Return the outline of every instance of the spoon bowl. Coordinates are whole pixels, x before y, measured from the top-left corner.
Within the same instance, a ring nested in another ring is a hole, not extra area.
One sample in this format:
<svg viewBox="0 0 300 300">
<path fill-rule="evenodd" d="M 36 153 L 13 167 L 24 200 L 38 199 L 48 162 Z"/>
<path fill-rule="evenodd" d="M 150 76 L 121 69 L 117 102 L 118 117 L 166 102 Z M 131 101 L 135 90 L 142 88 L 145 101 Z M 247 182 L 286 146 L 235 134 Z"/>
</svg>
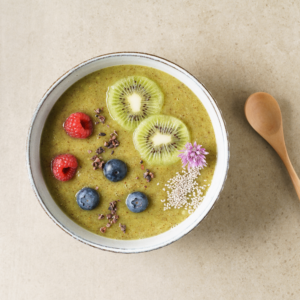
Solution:
<svg viewBox="0 0 300 300">
<path fill-rule="evenodd" d="M 272 135 L 279 131 L 279 130 L 282 125 L 282 118 L 280 108 L 276 100 L 268 93 L 259 92 L 251 95 L 247 100 L 245 106 L 245 111 L 246 117 L 248 121 L 251 125 L 259 134 L 268 135 Z"/>
</svg>

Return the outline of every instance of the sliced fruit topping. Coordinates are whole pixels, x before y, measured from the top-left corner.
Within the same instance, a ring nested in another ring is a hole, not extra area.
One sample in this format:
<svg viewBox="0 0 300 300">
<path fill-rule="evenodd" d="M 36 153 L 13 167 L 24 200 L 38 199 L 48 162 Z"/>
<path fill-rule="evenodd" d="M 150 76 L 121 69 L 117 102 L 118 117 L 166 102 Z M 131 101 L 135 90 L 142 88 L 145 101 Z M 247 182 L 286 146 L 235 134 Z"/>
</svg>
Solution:
<svg viewBox="0 0 300 300">
<path fill-rule="evenodd" d="M 63 154 L 55 157 L 52 162 L 52 171 L 55 178 L 61 181 L 67 181 L 71 179 L 75 174 L 77 169 L 78 164 L 76 159 L 73 155 L 69 154 Z"/>
<path fill-rule="evenodd" d="M 140 192 L 135 192 L 130 194 L 129 194 L 126 200 L 126 204 L 129 210 L 135 213 L 138 213 L 144 211 L 148 206 L 148 199 L 146 195 L 144 193 Z"/>
<path fill-rule="evenodd" d="M 77 205 L 78 203 L 79 207 L 85 210 L 91 210 L 95 208 L 99 205 L 100 199 L 99 195 L 97 191 L 91 188 L 86 187 L 82 189 L 76 194 Z"/>
<path fill-rule="evenodd" d="M 103 170 L 103 172 L 106 178 L 111 181 L 113 182 L 117 182 L 125 178 L 125 177 L 127 173 L 127 168 L 126 164 L 122 161 L 117 159 L 112 159 L 105 163 Z"/>
<path fill-rule="evenodd" d="M 143 121 L 137 128 L 134 133 L 133 138 L 136 149 L 138 150 L 142 158 L 150 164 L 157 165 L 166 165 L 174 163 L 180 159 L 178 156 L 179 150 L 183 148 L 186 143 L 190 141 L 190 137 L 189 132 L 185 124 L 180 120 L 174 117 L 162 115 L 155 115 L 157 116 L 152 116 Z"/>
<path fill-rule="evenodd" d="M 156 83 L 146 77 L 138 76 L 132 76 L 125 78 L 118 81 L 109 88 L 107 96 L 107 104 L 110 114 L 121 126 L 128 130 L 134 130 L 138 125 L 141 122 L 148 117 L 152 115 L 158 114 L 161 110 L 164 101 L 164 97 L 162 92 Z"/>
<path fill-rule="evenodd" d="M 79 138 L 83 139 L 88 137 L 92 134 L 93 128 L 93 126 L 91 118 L 87 115 L 83 113 L 79 112 L 70 115 L 65 122 L 63 126 L 65 130 L 68 135 L 75 138 Z"/>
</svg>

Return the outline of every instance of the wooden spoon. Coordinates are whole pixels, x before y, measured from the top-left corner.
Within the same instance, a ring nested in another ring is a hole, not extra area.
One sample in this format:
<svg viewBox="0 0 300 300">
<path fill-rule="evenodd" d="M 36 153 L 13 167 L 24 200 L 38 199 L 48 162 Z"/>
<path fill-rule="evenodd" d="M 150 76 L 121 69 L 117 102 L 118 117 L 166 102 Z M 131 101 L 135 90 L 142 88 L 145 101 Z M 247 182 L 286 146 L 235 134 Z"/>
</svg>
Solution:
<svg viewBox="0 0 300 300">
<path fill-rule="evenodd" d="M 270 94 L 262 92 L 258 92 L 250 95 L 245 104 L 245 114 L 248 121 L 255 131 L 259 134 L 271 145 L 281 158 L 287 169 L 294 185 L 296 191 L 299 199 L 300 199 L 300 181 L 292 165 L 288 155 L 284 139 L 283 129 L 282 122 L 282 117 L 281 113 L 280 108 L 277 102 Z"/>
</svg>

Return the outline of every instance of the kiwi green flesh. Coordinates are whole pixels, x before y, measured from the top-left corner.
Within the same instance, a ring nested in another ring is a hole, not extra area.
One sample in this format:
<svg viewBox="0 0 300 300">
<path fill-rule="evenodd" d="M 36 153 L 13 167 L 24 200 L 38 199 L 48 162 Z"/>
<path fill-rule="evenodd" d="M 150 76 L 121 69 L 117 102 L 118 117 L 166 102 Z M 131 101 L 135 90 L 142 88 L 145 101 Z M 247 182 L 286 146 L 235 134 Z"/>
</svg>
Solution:
<svg viewBox="0 0 300 300">
<path fill-rule="evenodd" d="M 171 165 L 179 160 L 179 150 L 182 150 L 187 142 L 190 142 L 190 134 L 185 124 L 180 120 L 174 117 L 162 115 L 156 115 L 148 118 L 141 122 L 135 131 L 133 138 L 135 147 L 139 152 L 143 160 L 152 165 Z"/>
<path fill-rule="evenodd" d="M 107 106 L 112 117 L 122 126 L 126 129 L 131 131 L 135 129 L 143 120 L 152 115 L 158 114 L 161 110 L 164 101 L 164 97 L 162 92 L 156 83 L 146 77 L 138 76 L 131 76 L 120 80 L 110 87 L 107 94 Z"/>
</svg>

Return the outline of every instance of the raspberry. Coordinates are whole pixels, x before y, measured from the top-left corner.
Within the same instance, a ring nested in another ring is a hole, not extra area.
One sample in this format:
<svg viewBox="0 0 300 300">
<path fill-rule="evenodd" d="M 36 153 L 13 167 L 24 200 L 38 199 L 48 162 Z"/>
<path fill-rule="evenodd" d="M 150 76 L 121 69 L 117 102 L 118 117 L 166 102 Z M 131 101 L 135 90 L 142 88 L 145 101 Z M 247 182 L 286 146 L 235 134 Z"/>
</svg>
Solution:
<svg viewBox="0 0 300 300">
<path fill-rule="evenodd" d="M 89 137 L 92 133 L 93 130 L 93 126 L 91 118 L 87 115 L 83 113 L 79 112 L 70 115 L 67 119 L 64 124 L 64 128 L 67 134 L 72 137 L 76 138 L 80 138 L 83 139 Z"/>
<path fill-rule="evenodd" d="M 52 162 L 52 171 L 55 178 L 61 181 L 67 181 L 71 179 L 75 174 L 77 169 L 78 164 L 76 159 L 73 155 L 69 154 L 63 154 L 55 157 Z"/>
</svg>

